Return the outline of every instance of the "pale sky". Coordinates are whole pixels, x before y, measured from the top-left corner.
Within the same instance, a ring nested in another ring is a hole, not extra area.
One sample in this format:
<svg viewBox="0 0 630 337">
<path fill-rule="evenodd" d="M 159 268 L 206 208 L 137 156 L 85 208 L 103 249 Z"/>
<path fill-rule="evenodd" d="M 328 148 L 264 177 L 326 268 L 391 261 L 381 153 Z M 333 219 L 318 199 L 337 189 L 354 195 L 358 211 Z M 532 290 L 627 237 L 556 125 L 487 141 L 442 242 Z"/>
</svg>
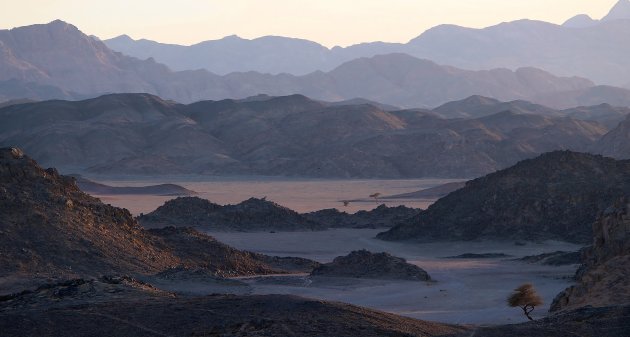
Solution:
<svg viewBox="0 0 630 337">
<path fill-rule="evenodd" d="M 618 0 L 175 0 L 0 0 L 0 28 L 10 28 L 60 19 L 75 25 L 85 33 L 105 39 L 128 33 L 134 39 L 145 38 L 167 43 L 190 44 L 235 34 L 245 38 L 254 38 L 266 35 L 276 35 L 308 39 L 330 47 L 337 45 L 343 46 L 370 41 L 406 42 L 431 27 L 445 23 L 480 28 L 506 21 L 526 18 L 560 23 L 577 14 L 587 14 L 596 19 L 603 17 Z"/>
</svg>

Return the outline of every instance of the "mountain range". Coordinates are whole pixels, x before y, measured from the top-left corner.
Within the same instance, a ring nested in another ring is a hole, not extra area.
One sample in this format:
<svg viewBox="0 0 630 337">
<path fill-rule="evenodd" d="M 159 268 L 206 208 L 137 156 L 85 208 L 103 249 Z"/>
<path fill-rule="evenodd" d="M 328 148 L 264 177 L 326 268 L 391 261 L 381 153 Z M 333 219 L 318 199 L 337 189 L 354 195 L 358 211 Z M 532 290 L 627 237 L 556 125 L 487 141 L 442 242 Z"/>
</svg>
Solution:
<svg viewBox="0 0 630 337">
<path fill-rule="evenodd" d="M 565 108 L 606 103 L 617 105 L 630 105 L 630 90 L 613 87 L 597 86 L 589 80 L 576 77 L 559 77 L 533 67 L 522 67 L 513 71 L 503 68 L 475 71 L 465 70 L 398 53 L 353 59 L 327 72 L 319 71 L 300 76 L 285 74 L 274 75 L 255 72 L 238 72 L 220 76 L 205 70 L 173 71 L 153 59 L 141 60 L 113 51 L 97 39 L 86 35 L 70 24 L 58 20 L 47 24 L 22 27 L 0 31 L 0 82 L 0 97 L 5 100 L 17 98 L 46 99 L 81 99 L 111 93 L 144 92 L 185 103 L 210 99 L 241 98 L 264 94 L 275 96 L 295 94 L 302 94 L 319 100 L 334 101 L 352 100 L 358 97 L 401 107 L 431 107 L 477 94 L 504 100 L 520 99 L 534 101 L 544 101 L 546 105 Z"/>
<path fill-rule="evenodd" d="M 630 52 L 630 44 L 627 37 L 630 33 L 630 1 L 620 0 L 602 20 L 594 20 L 583 14 L 570 19 L 563 26 L 540 21 L 526 20 L 507 22 L 481 29 L 475 29 L 451 25 L 441 25 L 428 30 L 407 43 L 392 43 L 378 42 L 358 44 L 344 48 L 336 47 L 329 49 L 312 41 L 274 36 L 266 36 L 251 40 L 230 36 L 217 40 L 206 41 L 190 46 L 164 44 L 144 39 L 134 40 L 125 35 L 103 41 L 111 49 L 142 59 L 152 58 L 176 70 L 206 69 L 214 73 L 223 75 L 234 72 L 254 71 L 263 73 L 304 75 L 316 71 L 331 71 L 343 63 L 359 58 L 392 53 L 405 53 L 412 56 L 462 68 L 478 70 L 500 68 L 536 67 L 563 76 L 582 76 L 593 80 L 597 83 L 630 87 L 630 62 L 627 57 Z M 607 62 L 592 62 L 603 59 Z"/>
<path fill-rule="evenodd" d="M 563 149 L 587 151 L 610 129 L 598 121 L 622 120 L 629 110 L 605 105 L 579 108 L 584 120 L 572 118 L 573 110 L 556 110 L 521 101 L 504 103 L 477 96 L 441 107 L 433 111 L 419 109 L 386 111 L 370 104 L 334 105 L 297 95 L 239 100 L 205 101 L 184 105 L 146 94 L 114 94 L 82 101 L 49 101 L 12 105 L 0 109 L 0 145 L 23 147 L 44 164 L 59 167 L 65 171 L 111 174 L 177 174 L 182 173 L 236 175 L 240 174 L 353 178 L 477 177 L 548 151 Z M 461 110 L 470 111 L 470 118 L 443 119 L 440 114 L 451 116 L 459 114 Z"/>
</svg>

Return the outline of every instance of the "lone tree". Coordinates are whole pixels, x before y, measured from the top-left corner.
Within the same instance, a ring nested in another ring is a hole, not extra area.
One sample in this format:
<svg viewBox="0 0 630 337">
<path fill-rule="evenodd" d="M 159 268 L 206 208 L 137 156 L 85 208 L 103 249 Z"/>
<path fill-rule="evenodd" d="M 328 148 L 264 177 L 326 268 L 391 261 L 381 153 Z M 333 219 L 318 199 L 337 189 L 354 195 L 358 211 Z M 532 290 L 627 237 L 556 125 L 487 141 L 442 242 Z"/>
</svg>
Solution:
<svg viewBox="0 0 630 337">
<path fill-rule="evenodd" d="M 515 289 L 513 293 L 507 298 L 508 304 L 512 307 L 520 307 L 523 311 L 526 316 L 530 321 L 534 319 L 529 315 L 533 311 L 535 307 L 543 304 L 543 300 L 537 293 L 532 284 L 528 283 L 522 285 Z"/>
</svg>

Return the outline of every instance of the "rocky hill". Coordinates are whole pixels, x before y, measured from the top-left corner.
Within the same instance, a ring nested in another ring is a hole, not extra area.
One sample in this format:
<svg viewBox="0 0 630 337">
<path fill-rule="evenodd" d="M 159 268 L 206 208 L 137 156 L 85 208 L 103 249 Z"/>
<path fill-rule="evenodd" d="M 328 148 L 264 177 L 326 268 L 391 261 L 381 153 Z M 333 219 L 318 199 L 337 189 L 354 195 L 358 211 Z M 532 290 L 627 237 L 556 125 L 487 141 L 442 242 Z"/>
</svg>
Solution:
<svg viewBox="0 0 630 337">
<path fill-rule="evenodd" d="M 376 228 L 391 227 L 418 214 L 421 210 L 403 206 L 389 207 L 384 204 L 382 204 L 371 210 L 362 210 L 355 213 L 351 214 L 334 209 L 326 209 L 303 214 L 309 219 L 324 224 L 329 228 Z"/>
<path fill-rule="evenodd" d="M 380 279 L 391 279 L 421 281 L 430 281 L 431 279 L 427 272 L 415 265 L 408 263 L 402 258 L 396 257 L 386 253 L 372 253 L 366 250 L 354 251 L 347 255 L 336 257 L 332 262 L 320 265 L 311 272 L 311 276 L 338 277 L 357 278 Z"/>
<path fill-rule="evenodd" d="M 197 197 L 180 197 L 168 201 L 153 212 L 138 217 L 138 221 L 145 227 L 150 228 L 169 226 L 192 226 L 201 228 L 205 230 L 226 231 L 268 231 L 272 230 L 285 231 L 322 230 L 328 228 L 323 224 L 312 221 L 292 210 L 269 201 L 262 199 L 251 198 L 235 205 L 222 206 Z"/>
<path fill-rule="evenodd" d="M 278 97 L 260 97 L 255 100 L 237 101 L 233 100 L 207 101 L 184 105 L 145 94 L 116 94 L 78 102 L 54 101 L 14 105 L 0 109 L 0 145 L 22 147 L 42 164 L 73 172 L 85 170 L 91 173 L 112 174 L 185 174 L 302 176 L 345 178 L 364 178 L 475 177 L 492 172 L 541 153 L 561 149 L 584 151 L 608 131 L 597 122 L 506 111 L 471 119 L 444 119 L 433 113 L 420 110 L 384 111 L 372 105 L 354 105 L 332 106 L 298 95 Z"/>
<path fill-rule="evenodd" d="M 69 275 L 88 276 L 98 276 L 110 273 L 140 275 L 153 274 L 174 267 L 204 268 L 220 276 L 248 275 L 284 272 L 283 263 L 289 269 L 310 265 L 305 259 L 275 258 L 236 250 L 218 242 L 210 237 L 190 229 L 169 228 L 160 230 L 148 231 L 141 227 L 127 210 L 109 206 L 81 191 L 73 178 L 60 175 L 53 169 L 45 170 L 16 147 L 0 149 L 0 247 L 0 277 L 64 277 Z"/>
<path fill-rule="evenodd" d="M 607 208 L 616 198 L 630 193 L 630 161 L 620 161 L 595 155 L 565 151 L 557 151 L 544 154 L 536 158 L 522 161 L 511 167 L 468 182 L 464 187 L 440 199 L 416 217 L 377 236 L 385 240 L 464 240 L 487 239 L 510 240 L 542 240 L 553 239 L 579 243 L 591 242 L 591 226 L 599 212 Z"/>
<path fill-rule="evenodd" d="M 603 212 L 593 226 L 593 245 L 582 252 L 583 263 L 576 275 L 576 284 L 565 290 L 557 296 L 551 306 L 550 311 L 573 309 L 588 305 L 600 307 L 613 305 L 630 304 L 630 285 L 627 281 L 627 277 L 630 273 L 630 206 L 627 198 L 621 198 Z"/>
</svg>

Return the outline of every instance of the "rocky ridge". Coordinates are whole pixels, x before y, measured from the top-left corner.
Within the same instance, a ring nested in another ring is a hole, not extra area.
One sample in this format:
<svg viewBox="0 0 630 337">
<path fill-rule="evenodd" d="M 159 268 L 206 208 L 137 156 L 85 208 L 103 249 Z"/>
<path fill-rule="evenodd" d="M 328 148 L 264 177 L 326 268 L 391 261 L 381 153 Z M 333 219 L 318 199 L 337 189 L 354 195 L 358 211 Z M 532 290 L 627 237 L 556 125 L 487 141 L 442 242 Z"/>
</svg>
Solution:
<svg viewBox="0 0 630 337">
<path fill-rule="evenodd" d="M 139 222 L 145 227 L 150 228 L 169 226 L 193 226 L 207 230 L 226 231 L 258 231 L 281 230 L 286 231 L 309 230 L 322 230 L 326 229 L 325 225 L 310 220 L 296 212 L 272 202 L 262 199 L 251 198 L 235 205 L 222 206 L 197 197 L 180 197 L 168 201 L 153 212 L 138 217 Z"/>
<path fill-rule="evenodd" d="M 620 161 L 596 155 L 566 151 L 556 151 L 523 161 L 511 167 L 467 182 L 464 188 L 457 190 L 438 200 L 427 209 L 412 219 L 378 235 L 381 240 L 474 240 L 483 239 L 536 241 L 541 240 L 561 240 L 578 243 L 589 243 L 592 237 L 591 225 L 596 219 L 598 212 L 602 211 L 617 198 L 630 193 L 630 161 Z"/>
<path fill-rule="evenodd" d="M 406 220 L 418 214 L 421 210 L 402 206 L 389 207 L 384 204 L 382 204 L 371 210 L 362 210 L 351 214 L 335 209 L 327 209 L 306 213 L 304 216 L 314 221 L 325 224 L 330 228 L 378 228 L 391 227 L 402 221 Z"/>
</svg>

